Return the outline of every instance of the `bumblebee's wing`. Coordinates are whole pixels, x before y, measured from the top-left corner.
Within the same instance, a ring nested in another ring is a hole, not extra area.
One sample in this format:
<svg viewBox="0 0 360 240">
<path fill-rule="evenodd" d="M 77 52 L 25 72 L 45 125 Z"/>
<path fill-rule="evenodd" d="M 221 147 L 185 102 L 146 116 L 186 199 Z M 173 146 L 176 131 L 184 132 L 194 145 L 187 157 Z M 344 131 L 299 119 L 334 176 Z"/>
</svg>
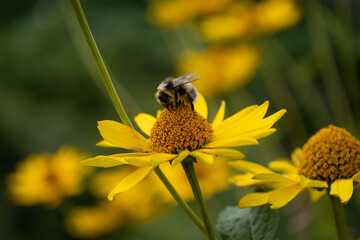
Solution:
<svg viewBox="0 0 360 240">
<path fill-rule="evenodd" d="M 177 87 L 181 85 L 195 81 L 200 79 L 201 78 L 196 78 L 190 79 L 192 76 L 196 74 L 197 73 L 188 73 L 190 74 L 186 74 L 179 77 L 174 80 L 174 85 L 172 86 Z"/>
</svg>

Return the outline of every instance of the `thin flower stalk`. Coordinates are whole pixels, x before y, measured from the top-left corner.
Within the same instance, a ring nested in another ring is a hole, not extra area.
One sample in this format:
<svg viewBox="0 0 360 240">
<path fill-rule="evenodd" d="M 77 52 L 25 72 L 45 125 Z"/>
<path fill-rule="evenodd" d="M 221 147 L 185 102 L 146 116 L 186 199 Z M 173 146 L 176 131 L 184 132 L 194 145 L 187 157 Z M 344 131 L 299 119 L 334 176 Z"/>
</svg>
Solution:
<svg viewBox="0 0 360 240">
<path fill-rule="evenodd" d="M 343 205 L 340 201 L 338 197 L 333 196 L 329 194 L 331 202 L 334 215 L 338 238 L 340 240 L 348 240 L 348 237 L 346 227 L 346 221 L 344 213 Z"/>
<path fill-rule="evenodd" d="M 186 174 L 192 189 L 198 208 L 203 219 L 208 236 L 209 240 L 216 240 L 209 218 L 202 193 L 199 184 L 196 174 L 194 166 L 194 158 L 190 156 L 182 162 L 182 165 Z"/>
<path fill-rule="evenodd" d="M 122 122 L 126 125 L 133 128 L 133 126 L 129 118 L 126 113 L 119 97 L 116 91 L 108 71 L 103 60 L 96 43 L 90 29 L 81 5 L 79 0 L 70 0 L 72 6 L 81 28 L 88 44 L 91 52 L 93 56 L 102 78 L 108 93 L 111 99 Z"/>
<path fill-rule="evenodd" d="M 159 167 L 158 167 L 154 169 L 154 171 L 165 186 L 176 201 L 179 205 L 194 223 L 206 236 L 207 232 L 205 228 L 203 223 L 201 221 L 191 209 L 188 205 L 181 197 L 166 177 Z"/>
</svg>

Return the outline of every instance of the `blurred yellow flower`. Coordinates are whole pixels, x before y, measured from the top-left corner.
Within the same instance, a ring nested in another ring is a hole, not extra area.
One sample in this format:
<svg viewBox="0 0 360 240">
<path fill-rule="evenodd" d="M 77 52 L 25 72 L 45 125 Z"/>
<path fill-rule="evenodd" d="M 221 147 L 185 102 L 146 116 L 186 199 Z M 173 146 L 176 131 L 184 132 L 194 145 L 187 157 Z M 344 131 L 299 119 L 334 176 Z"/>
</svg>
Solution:
<svg viewBox="0 0 360 240">
<path fill-rule="evenodd" d="M 148 16 L 151 22 L 158 25 L 171 28 L 201 16 L 220 11 L 226 7 L 231 0 L 162 0 L 158 1 L 154 1 L 149 7 L 148 12 Z"/>
<path fill-rule="evenodd" d="M 193 71 L 196 68 L 199 77 L 207 80 L 201 81 L 197 81 L 193 83 L 196 88 L 206 96 L 212 96 L 226 92 L 231 91 L 244 85 L 252 78 L 259 66 L 261 57 L 260 50 L 258 46 L 251 44 L 237 44 L 235 45 L 219 45 L 206 50 L 205 52 L 200 52 L 188 50 L 184 51 L 178 63 L 177 69 L 180 74 Z"/>
<path fill-rule="evenodd" d="M 278 160 L 274 161 L 269 164 L 269 169 L 258 164 L 241 161 L 229 163 L 234 168 L 245 173 L 234 177 L 233 180 L 236 185 L 245 187 L 256 186 L 268 186 L 275 189 L 267 192 L 258 192 L 248 194 L 240 200 L 239 207 L 242 208 L 270 204 L 273 209 L 279 208 L 285 205 L 298 195 L 302 191 L 306 189 L 310 190 L 312 200 L 315 201 L 325 193 L 325 191 L 320 192 L 317 190 L 328 189 L 331 195 L 338 197 L 342 203 L 347 203 L 350 199 L 353 193 L 353 183 L 360 183 L 360 142 L 350 135 L 346 130 L 331 125 L 327 128 L 322 129 L 309 139 L 302 150 L 298 149 L 292 155 L 293 165 L 290 161 L 284 160 Z M 280 172 L 281 174 L 273 172 L 275 171 Z"/>
<path fill-rule="evenodd" d="M 269 102 L 258 105 L 251 106 L 224 120 L 225 101 L 221 106 L 212 123 L 207 123 L 207 105 L 203 96 L 199 93 L 199 98 L 195 105 L 194 111 L 188 103 L 178 103 L 162 111 L 157 119 L 151 115 L 142 113 L 136 116 L 135 120 L 139 127 L 146 135 L 150 136 L 149 140 L 144 137 L 137 131 L 123 124 L 114 121 L 108 120 L 98 122 L 98 128 L 104 140 L 99 145 L 124 148 L 136 152 L 94 157 L 83 161 L 84 165 L 100 167 L 110 167 L 122 165 L 131 165 L 138 168 L 122 180 L 109 194 L 108 198 L 112 200 L 117 194 L 129 190 L 143 179 L 159 165 L 170 162 L 174 166 L 180 163 L 189 156 L 209 164 L 213 163 L 216 158 L 221 157 L 228 159 L 241 159 L 244 154 L 229 147 L 259 144 L 257 139 L 264 138 L 277 130 L 271 126 L 283 116 L 286 110 L 281 110 L 271 116 L 264 118 L 268 108 Z"/>
<path fill-rule="evenodd" d="M 82 180 L 89 173 L 90 169 L 79 162 L 89 156 L 85 155 L 87 154 L 80 153 L 73 147 L 66 146 L 59 149 L 58 152 L 52 155 L 48 154 L 37 154 L 31 155 L 23 161 L 17 164 L 15 172 L 11 174 L 7 177 L 7 189 L 13 202 L 19 205 L 28 206 L 38 204 L 45 204 L 50 207 L 54 207 L 58 205 L 62 198 L 79 194 L 83 188 Z"/>
<path fill-rule="evenodd" d="M 219 159 L 211 165 L 205 163 L 200 161 L 195 165 L 195 169 L 198 180 L 201 187 L 204 198 L 208 198 L 214 194 L 225 190 L 229 186 L 229 182 L 228 180 L 231 175 L 231 172 L 229 167 L 224 159 Z M 182 198 L 187 201 L 194 199 L 193 193 L 189 184 L 185 173 L 180 165 L 177 165 L 173 167 L 168 164 L 162 164 L 161 169 L 170 181 Z M 175 202 L 173 198 L 162 184 L 161 184 L 163 191 L 164 197 L 169 201 L 173 201 Z"/>
<path fill-rule="evenodd" d="M 101 200 L 96 206 L 80 207 L 73 209 L 66 219 L 66 226 L 72 236 L 82 238 L 92 238 L 99 237 L 112 232 L 119 228 L 158 217 L 165 213 L 175 202 L 173 198 L 154 173 L 149 174 L 145 179 L 128 191 L 119 195 L 115 200 L 110 202 L 105 200 L 108 193 L 118 183 L 120 179 L 124 178 L 132 171 L 134 167 L 128 166 L 124 166 L 119 169 L 101 171 L 93 176 L 90 180 L 90 192 Z M 200 185 L 204 189 L 203 193 L 205 198 L 209 197 L 213 194 L 225 190 L 229 185 L 228 179 L 231 173 L 230 169 L 223 159 L 218 161 L 214 162 L 214 166 L 200 162 L 196 166 L 196 171 Z M 182 197 L 186 200 L 193 200 L 193 194 L 187 178 L 181 166 L 177 165 L 173 167 L 169 164 L 162 164 L 161 168 L 164 173 L 169 179 Z"/>
<path fill-rule="evenodd" d="M 109 202 L 106 198 L 109 191 L 123 178 L 124 178 L 135 169 L 131 166 L 124 166 L 119 169 L 108 170 L 97 173 L 91 177 L 89 184 L 90 192 L 100 200 L 95 206 L 79 207 L 72 210 L 66 219 L 66 225 L 69 233 L 75 237 L 82 238 L 92 238 L 99 237 L 112 232 L 121 227 L 124 227 L 142 221 L 157 217 L 166 211 L 167 204 L 162 196 L 162 187 L 155 176 L 150 174 L 140 183 L 125 193 L 120 195 L 113 201 Z"/>
<path fill-rule="evenodd" d="M 211 16 L 203 20 L 200 25 L 201 30 L 206 40 L 211 41 L 220 41 L 229 40 L 257 35 L 269 34 L 294 25 L 299 21 L 302 15 L 302 10 L 296 0 L 262 0 L 264 1 L 255 2 L 247 1 L 237 2 L 233 4 L 228 8 L 227 12 Z"/>
<path fill-rule="evenodd" d="M 69 233 L 73 236 L 77 238 L 96 238 L 107 234 L 115 231 L 119 223 L 117 217 L 118 216 L 114 214 L 114 210 L 108 207 L 104 207 L 100 205 L 101 206 L 83 207 L 77 207 L 71 211 L 68 215 L 65 220 L 65 225 Z"/>
</svg>

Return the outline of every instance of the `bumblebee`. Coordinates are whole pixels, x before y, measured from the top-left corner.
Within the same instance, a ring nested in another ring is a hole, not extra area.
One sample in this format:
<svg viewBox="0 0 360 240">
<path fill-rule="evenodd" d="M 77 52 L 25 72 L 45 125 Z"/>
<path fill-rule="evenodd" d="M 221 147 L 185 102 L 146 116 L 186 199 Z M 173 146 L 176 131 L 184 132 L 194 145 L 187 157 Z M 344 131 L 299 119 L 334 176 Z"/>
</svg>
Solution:
<svg viewBox="0 0 360 240">
<path fill-rule="evenodd" d="M 169 77 L 162 81 L 158 87 L 157 86 L 157 91 L 155 95 L 158 102 L 166 108 L 170 107 L 173 103 L 177 106 L 186 103 L 191 105 L 192 110 L 194 110 L 194 105 L 198 98 L 198 93 L 195 87 L 190 83 L 201 78 L 190 78 L 197 73 L 190 73 L 185 75 L 184 75 L 177 78 Z"/>
</svg>

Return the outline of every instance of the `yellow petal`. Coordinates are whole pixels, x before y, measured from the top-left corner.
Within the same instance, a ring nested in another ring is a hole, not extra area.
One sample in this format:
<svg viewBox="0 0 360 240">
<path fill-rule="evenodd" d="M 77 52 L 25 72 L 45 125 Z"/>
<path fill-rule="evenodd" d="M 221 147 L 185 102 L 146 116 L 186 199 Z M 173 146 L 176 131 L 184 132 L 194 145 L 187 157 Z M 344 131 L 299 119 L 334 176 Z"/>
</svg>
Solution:
<svg viewBox="0 0 360 240">
<path fill-rule="evenodd" d="M 119 159 L 107 156 L 95 156 L 97 157 L 87 159 L 80 162 L 83 164 L 89 166 L 97 167 L 101 167 L 105 168 L 117 166 L 121 165 L 126 164 L 126 161 L 124 160 L 119 160 Z"/>
<path fill-rule="evenodd" d="M 247 172 L 254 174 L 267 173 L 273 173 L 271 170 L 259 164 L 243 160 L 238 160 L 240 161 L 228 162 L 228 163 L 231 167 L 242 172 L 248 173 Z"/>
<path fill-rule="evenodd" d="M 269 168 L 275 171 L 276 171 L 287 174 L 288 173 L 293 173 L 298 171 L 296 167 L 289 161 L 286 159 L 281 159 L 273 161 L 268 164 Z"/>
<path fill-rule="evenodd" d="M 120 183 L 118 183 L 116 187 L 109 193 L 108 198 L 111 202 L 113 200 L 116 195 L 129 189 L 133 187 L 134 186 L 148 175 L 154 168 L 155 167 L 143 167 L 136 170 L 123 179 Z"/>
<path fill-rule="evenodd" d="M 212 127 L 215 129 L 216 129 L 218 125 L 219 127 L 219 124 L 223 121 L 225 113 L 225 101 L 223 101 L 222 100 L 221 105 L 212 123 Z"/>
<path fill-rule="evenodd" d="M 98 141 L 100 142 L 96 143 L 96 146 L 105 147 L 118 147 L 116 146 L 115 146 L 112 144 L 104 140 L 101 140 L 103 141 Z"/>
<path fill-rule="evenodd" d="M 281 110 L 274 114 L 264 119 L 263 120 L 264 111 L 266 111 L 268 105 L 266 101 L 264 104 L 254 109 L 246 115 L 240 118 L 236 118 L 228 122 L 227 123 L 228 119 L 224 120 L 214 132 L 215 137 L 215 141 L 227 139 L 240 138 L 250 138 L 257 139 L 262 138 L 269 135 L 275 131 L 275 129 L 270 127 L 287 111 Z M 233 115 L 237 117 L 237 114 Z M 233 117 L 228 118 L 232 119 Z"/>
<path fill-rule="evenodd" d="M 145 151 L 149 150 L 149 142 L 139 133 L 135 130 L 123 124 L 114 121 L 108 120 L 103 121 L 98 121 L 98 128 L 103 138 L 108 142 L 113 145 L 123 148 L 136 151 Z"/>
<path fill-rule="evenodd" d="M 159 153 L 151 155 L 151 160 L 150 164 L 153 166 L 157 166 L 165 162 L 168 162 L 173 159 L 177 157 L 177 155 L 173 154 L 162 153 Z"/>
<path fill-rule="evenodd" d="M 351 179 L 338 179 L 334 181 L 331 185 L 330 191 L 330 195 L 332 195 L 338 197 L 343 204 L 347 203 L 350 199 L 353 193 L 353 179 L 349 178 Z"/>
<path fill-rule="evenodd" d="M 292 200 L 294 198 L 301 192 L 303 188 L 299 185 L 301 184 L 295 184 L 293 185 L 287 186 L 278 188 L 273 191 L 269 199 L 269 203 L 271 204 L 270 208 L 273 209 L 277 209 L 282 207 Z"/>
<path fill-rule="evenodd" d="M 307 178 L 306 177 L 302 175 L 300 179 L 300 182 L 301 186 L 305 188 L 305 187 L 310 188 L 308 187 L 319 188 L 327 188 L 328 186 L 328 185 L 326 181 L 314 180 Z"/>
<path fill-rule="evenodd" d="M 204 161 L 205 163 L 212 164 L 214 162 L 214 158 L 215 156 L 211 154 L 201 153 L 203 152 L 197 151 L 192 151 L 194 152 L 190 152 L 190 155 L 196 158 L 197 159 Z"/>
<path fill-rule="evenodd" d="M 253 179 L 260 180 L 267 182 L 277 182 L 281 183 L 286 184 L 294 183 L 294 181 L 287 178 L 282 175 L 275 173 L 261 173 L 253 176 Z"/>
<path fill-rule="evenodd" d="M 292 153 L 291 155 L 291 159 L 295 166 L 297 167 L 299 165 L 299 161 L 301 154 L 302 150 L 300 148 L 296 148 Z"/>
<path fill-rule="evenodd" d="M 183 151 L 172 161 L 171 165 L 174 166 L 178 165 L 181 162 L 190 154 L 190 151 L 186 150 L 184 151 Z"/>
<path fill-rule="evenodd" d="M 136 166 L 148 166 L 150 161 L 150 157 L 153 153 L 141 153 L 135 152 L 133 153 L 128 153 L 116 154 L 108 156 L 97 156 L 93 158 L 91 158 L 87 159 L 81 162 L 84 164 L 90 166 L 100 167 L 104 167 L 104 168 L 116 166 L 124 164 L 128 164 Z"/>
<path fill-rule="evenodd" d="M 360 182 L 360 171 L 356 173 L 352 178 L 354 181 L 359 182 Z"/>
<path fill-rule="evenodd" d="M 241 152 L 233 149 L 224 148 L 221 148 L 217 149 L 199 149 L 198 151 L 204 152 L 205 153 L 214 155 L 220 157 L 224 157 L 230 159 L 236 160 L 237 159 L 241 159 L 245 156 Z"/>
<path fill-rule="evenodd" d="M 259 206 L 263 205 L 268 203 L 270 195 L 271 195 L 272 191 L 268 191 L 270 192 L 261 192 L 252 193 L 248 194 L 241 199 L 238 204 L 239 208 L 243 208 Z"/>
<path fill-rule="evenodd" d="M 317 202 L 322 196 L 326 194 L 326 190 L 324 190 L 318 191 L 320 190 L 310 188 L 309 190 L 310 194 L 310 200 L 313 202 Z"/>
<path fill-rule="evenodd" d="M 230 178 L 230 182 L 231 182 L 240 187 L 249 187 L 260 186 L 266 184 L 264 181 L 253 179 L 253 176 L 255 176 L 251 173 L 244 173 L 246 174 L 242 174 L 236 175 Z"/>
<path fill-rule="evenodd" d="M 253 138 L 241 137 L 233 137 L 225 138 L 227 137 L 221 138 L 215 136 L 215 139 L 211 142 L 205 145 L 204 147 L 209 148 L 214 148 L 231 147 L 242 146 L 251 145 L 255 145 L 259 144 L 257 140 Z"/>
<path fill-rule="evenodd" d="M 194 105 L 194 109 L 201 115 L 206 119 L 207 119 L 208 111 L 207 105 L 206 101 L 204 97 L 201 93 L 198 93 L 198 99 L 196 103 Z"/>
<path fill-rule="evenodd" d="M 156 121 L 156 118 L 153 116 L 148 114 L 142 113 L 141 113 L 134 117 L 136 123 L 143 133 L 144 133 L 148 136 L 150 136 L 152 127 L 153 127 Z"/>
</svg>

